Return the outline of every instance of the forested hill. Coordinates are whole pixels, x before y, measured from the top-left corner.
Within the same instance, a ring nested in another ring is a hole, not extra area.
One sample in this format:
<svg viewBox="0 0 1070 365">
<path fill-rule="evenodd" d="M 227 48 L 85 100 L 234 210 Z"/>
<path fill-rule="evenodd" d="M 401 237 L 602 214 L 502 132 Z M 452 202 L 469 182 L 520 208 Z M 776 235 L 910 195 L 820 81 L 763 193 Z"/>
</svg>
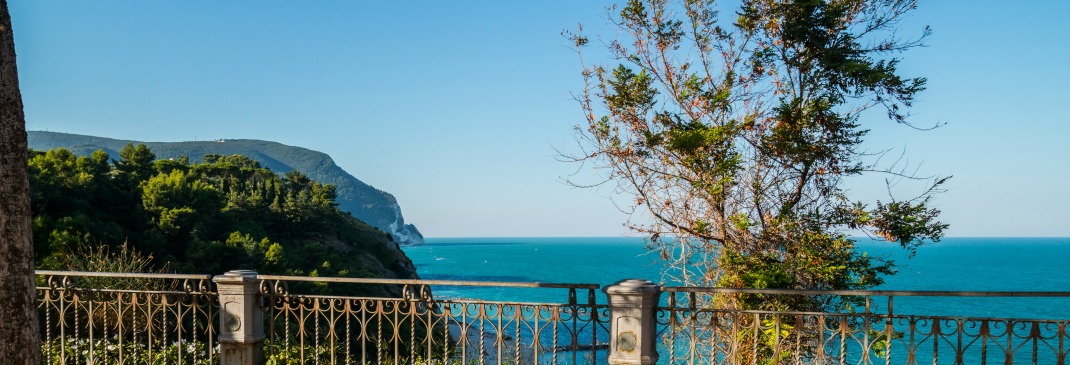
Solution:
<svg viewBox="0 0 1070 365">
<path fill-rule="evenodd" d="M 150 258 L 152 268 L 187 273 L 217 274 L 236 269 L 249 269 L 269 274 L 417 279 L 414 266 L 389 235 L 337 209 L 334 186 L 321 184 L 294 170 L 280 176 L 242 155 L 207 155 L 202 163 L 192 163 L 187 159 L 157 159 L 145 145 L 128 145 L 112 156 L 100 150 L 80 157 L 63 148 L 46 151 L 31 150 L 28 165 L 35 251 L 38 269 L 102 270 L 100 265 L 86 261 L 88 256 L 110 262 L 130 262 L 126 259 L 104 259 L 109 252 Z M 129 271 L 123 267 L 105 266 L 106 271 Z"/>
<path fill-rule="evenodd" d="M 238 154 L 251 158 L 264 167 L 281 174 L 296 170 L 321 183 L 335 185 L 339 209 L 351 213 L 355 217 L 392 235 L 395 241 L 403 245 L 423 243 L 423 237 L 416 227 L 405 222 L 398 204 L 394 196 L 364 183 L 342 169 L 325 153 L 268 141 L 236 139 L 213 141 L 166 142 L 142 142 L 54 132 L 28 131 L 29 147 L 40 151 L 63 147 L 80 156 L 88 156 L 95 151 L 102 150 L 114 158 L 118 158 L 118 151 L 129 143 L 147 145 L 159 159 L 178 158 L 186 155 L 192 162 L 200 162 L 204 155 L 215 154 L 226 156 Z"/>
</svg>

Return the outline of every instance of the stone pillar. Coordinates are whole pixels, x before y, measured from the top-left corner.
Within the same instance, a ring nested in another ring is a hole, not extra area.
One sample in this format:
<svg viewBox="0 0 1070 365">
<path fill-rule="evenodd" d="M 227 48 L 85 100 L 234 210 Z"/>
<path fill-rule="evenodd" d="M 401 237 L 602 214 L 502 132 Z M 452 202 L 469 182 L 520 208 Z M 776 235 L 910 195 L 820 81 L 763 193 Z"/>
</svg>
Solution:
<svg viewBox="0 0 1070 365">
<path fill-rule="evenodd" d="M 219 331 L 220 357 L 220 365 L 259 365 L 263 363 L 263 348 L 262 343 L 265 338 L 264 327 L 264 316 L 258 298 L 260 280 L 257 279 L 257 273 L 249 270 L 232 270 L 223 275 L 213 277 L 220 300 Z"/>
<path fill-rule="evenodd" d="M 651 365 L 656 364 L 658 359 L 656 335 L 656 309 L 661 292 L 659 286 L 647 280 L 635 279 L 629 279 L 620 281 L 603 289 L 607 297 L 611 315 L 610 337 L 608 361 L 610 365 Z"/>
</svg>

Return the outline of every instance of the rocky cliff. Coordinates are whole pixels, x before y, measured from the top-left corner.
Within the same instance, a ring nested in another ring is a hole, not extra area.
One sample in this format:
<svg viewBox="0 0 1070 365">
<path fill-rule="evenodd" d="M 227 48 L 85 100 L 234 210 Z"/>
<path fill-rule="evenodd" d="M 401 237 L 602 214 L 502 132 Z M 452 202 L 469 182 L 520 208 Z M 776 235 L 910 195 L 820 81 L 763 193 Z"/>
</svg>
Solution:
<svg viewBox="0 0 1070 365">
<path fill-rule="evenodd" d="M 277 173 L 282 174 L 292 170 L 297 170 L 319 182 L 336 186 L 339 209 L 350 213 L 355 217 L 391 235 L 396 242 L 405 245 L 423 244 L 424 238 L 414 225 L 406 223 L 395 197 L 388 193 L 370 186 L 343 170 L 325 153 L 269 141 L 237 139 L 210 141 L 166 142 L 143 142 L 54 132 L 30 131 L 28 135 L 30 149 L 45 150 L 64 147 L 79 155 L 88 155 L 97 150 L 103 150 L 114 158 L 118 158 L 118 151 L 128 143 L 138 144 L 143 143 L 162 159 L 186 156 L 193 161 L 200 161 L 207 154 L 229 155 L 238 154 L 246 156 Z"/>
</svg>

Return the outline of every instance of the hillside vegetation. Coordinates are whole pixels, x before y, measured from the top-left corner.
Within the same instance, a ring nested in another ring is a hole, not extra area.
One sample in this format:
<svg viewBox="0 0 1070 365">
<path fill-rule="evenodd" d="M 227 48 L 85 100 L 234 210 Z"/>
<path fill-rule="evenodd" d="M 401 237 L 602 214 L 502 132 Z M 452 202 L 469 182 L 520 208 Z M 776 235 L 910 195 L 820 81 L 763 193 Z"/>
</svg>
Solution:
<svg viewBox="0 0 1070 365">
<path fill-rule="evenodd" d="M 413 265 L 389 235 L 339 210 L 334 186 L 314 181 L 302 173 L 291 170 L 281 177 L 247 156 L 204 155 L 202 162 L 191 162 L 188 158 L 158 159 L 147 146 L 126 144 L 115 159 L 102 149 L 80 157 L 69 150 L 61 148 L 44 152 L 31 150 L 29 164 L 34 241 L 38 268 L 65 269 L 82 254 L 104 247 L 120 250 L 131 250 L 150 257 L 154 266 L 175 272 L 219 274 L 232 269 L 251 269 L 262 273 L 325 276 L 417 278 Z"/>
<path fill-rule="evenodd" d="M 79 156 L 89 156 L 100 149 L 114 158 L 126 144 L 145 144 L 160 159 L 188 157 L 193 162 L 202 162 L 201 157 L 208 155 L 242 155 L 258 162 L 261 166 L 280 174 L 297 171 L 320 183 L 334 185 L 339 209 L 350 213 L 355 217 L 392 235 L 395 241 L 402 245 L 423 243 L 423 236 L 412 224 L 406 224 L 396 198 L 390 194 L 364 183 L 338 166 L 329 155 L 321 152 L 269 141 L 240 139 L 232 139 L 212 141 L 162 142 L 140 142 L 74 134 L 38 131 L 29 131 L 28 138 L 30 148 L 41 150 L 64 148 Z"/>
</svg>

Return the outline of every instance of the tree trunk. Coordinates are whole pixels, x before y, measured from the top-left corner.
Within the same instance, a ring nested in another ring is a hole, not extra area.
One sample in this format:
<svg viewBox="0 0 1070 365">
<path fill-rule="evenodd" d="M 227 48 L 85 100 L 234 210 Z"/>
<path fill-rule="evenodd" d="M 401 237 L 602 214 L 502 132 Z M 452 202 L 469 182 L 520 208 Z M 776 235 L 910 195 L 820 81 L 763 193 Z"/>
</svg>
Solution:
<svg viewBox="0 0 1070 365">
<path fill-rule="evenodd" d="M 19 86 L 11 19 L 6 0 L 0 0 L 0 363 L 20 365 L 40 365 L 40 341 L 36 311 L 36 301 L 28 178 L 27 173 L 27 135 L 25 129 L 25 119 Z"/>
</svg>

